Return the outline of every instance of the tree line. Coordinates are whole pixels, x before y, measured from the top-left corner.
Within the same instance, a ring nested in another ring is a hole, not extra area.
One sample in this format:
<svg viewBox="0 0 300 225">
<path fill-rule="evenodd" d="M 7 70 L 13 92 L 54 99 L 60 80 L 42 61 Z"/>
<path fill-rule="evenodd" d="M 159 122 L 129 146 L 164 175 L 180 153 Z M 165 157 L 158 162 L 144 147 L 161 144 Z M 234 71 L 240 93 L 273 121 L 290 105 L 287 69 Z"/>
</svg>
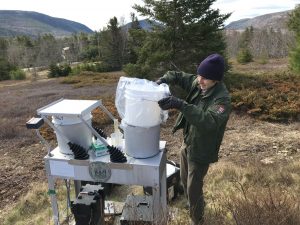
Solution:
<svg viewBox="0 0 300 225">
<path fill-rule="evenodd" d="M 170 0 L 155 1 L 151 0 L 144 0 L 144 5 L 134 5 L 134 9 L 142 16 L 147 18 L 152 27 L 150 31 L 145 30 L 140 26 L 137 16 L 132 12 L 131 17 L 131 24 L 125 25 L 115 17 L 111 18 L 106 27 L 90 35 L 82 33 L 59 39 L 50 34 L 42 35 L 35 39 L 25 36 L 10 38 L 0 38 L 0 80 L 9 79 L 9 71 L 14 71 L 18 68 L 40 67 L 75 62 L 97 62 L 101 64 L 99 68 L 111 71 L 123 69 L 127 74 L 139 77 L 159 76 L 163 72 L 167 70 L 182 70 L 194 73 L 197 66 L 207 55 L 215 52 L 232 57 L 237 57 L 242 53 L 250 54 L 250 57 L 262 58 L 264 57 L 271 58 L 286 57 L 291 51 L 291 46 L 294 46 L 294 57 L 299 57 L 300 36 L 298 23 L 300 15 L 298 6 L 294 11 L 289 22 L 290 32 L 282 32 L 278 30 L 257 30 L 250 27 L 243 32 L 233 31 L 229 33 L 224 31 L 224 22 L 231 14 L 220 14 L 219 10 L 210 8 L 214 1 L 208 0 Z"/>
<path fill-rule="evenodd" d="M 295 45 L 295 37 L 292 33 L 287 31 L 283 32 L 283 31 L 279 29 L 275 30 L 273 28 L 267 29 L 256 29 L 251 26 L 247 28 L 242 32 L 231 30 L 226 32 L 227 53 L 230 58 L 238 58 L 242 55 L 248 54 L 250 61 L 254 58 L 261 60 L 265 60 L 273 58 L 282 58 L 287 57 L 290 51 Z"/>
</svg>

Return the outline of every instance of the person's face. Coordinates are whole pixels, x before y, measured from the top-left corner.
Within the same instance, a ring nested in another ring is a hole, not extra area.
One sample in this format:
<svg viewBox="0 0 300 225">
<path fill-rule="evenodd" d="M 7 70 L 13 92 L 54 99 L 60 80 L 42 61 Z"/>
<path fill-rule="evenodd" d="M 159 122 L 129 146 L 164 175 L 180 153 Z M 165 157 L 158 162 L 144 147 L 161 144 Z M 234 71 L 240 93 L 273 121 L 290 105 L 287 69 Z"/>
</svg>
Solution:
<svg viewBox="0 0 300 225">
<path fill-rule="evenodd" d="M 202 91 L 206 91 L 207 90 L 213 86 L 218 82 L 213 80 L 207 79 L 205 78 L 200 75 L 198 75 L 197 78 L 198 84 L 198 88 L 202 90 Z"/>
</svg>

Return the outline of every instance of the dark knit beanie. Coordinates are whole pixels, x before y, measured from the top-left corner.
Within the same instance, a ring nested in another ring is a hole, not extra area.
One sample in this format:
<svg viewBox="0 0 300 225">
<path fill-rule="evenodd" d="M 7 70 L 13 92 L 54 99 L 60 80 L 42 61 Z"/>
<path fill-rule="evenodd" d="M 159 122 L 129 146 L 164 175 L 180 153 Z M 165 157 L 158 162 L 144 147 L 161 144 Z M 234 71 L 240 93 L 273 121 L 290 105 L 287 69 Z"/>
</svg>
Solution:
<svg viewBox="0 0 300 225">
<path fill-rule="evenodd" d="M 217 54 L 211 54 L 201 62 L 197 69 L 197 74 L 207 79 L 213 80 L 220 81 L 223 79 L 224 73 L 224 59 L 221 55 Z"/>
</svg>

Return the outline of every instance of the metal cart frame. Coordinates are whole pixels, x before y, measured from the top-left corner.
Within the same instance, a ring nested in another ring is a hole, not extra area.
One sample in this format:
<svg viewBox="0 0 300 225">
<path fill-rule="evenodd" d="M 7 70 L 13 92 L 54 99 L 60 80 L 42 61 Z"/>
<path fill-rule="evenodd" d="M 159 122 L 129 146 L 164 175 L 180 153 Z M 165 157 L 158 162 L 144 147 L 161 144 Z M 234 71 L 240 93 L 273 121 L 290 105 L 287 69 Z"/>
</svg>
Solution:
<svg viewBox="0 0 300 225">
<path fill-rule="evenodd" d="M 119 184 L 134 185 L 138 185 L 152 187 L 153 209 L 153 217 L 154 224 L 167 224 L 166 179 L 166 164 L 165 141 L 160 141 L 160 151 L 156 156 L 145 159 L 138 159 L 127 156 L 127 163 L 114 163 L 110 162 L 109 154 L 99 157 L 95 157 L 91 151 L 88 152 L 90 156 L 88 160 L 75 160 L 73 155 L 64 154 L 60 152 L 58 146 L 53 150 L 48 149 L 48 154 L 44 157 L 46 170 L 48 181 L 49 192 L 53 214 L 54 224 L 59 225 L 59 213 L 55 188 L 55 179 L 70 179 L 76 181 L 88 181 Z M 77 116 L 84 124 L 90 128 L 93 134 L 101 139 L 95 130 L 86 123 L 83 119 L 84 115 L 91 112 L 95 108 L 99 107 L 113 120 L 115 119 L 109 111 L 103 106 L 101 101 L 89 100 L 69 100 L 61 99 L 37 110 L 37 112 L 57 133 L 58 131 L 47 117 L 50 116 Z M 107 143 L 105 139 L 103 141 Z"/>
</svg>

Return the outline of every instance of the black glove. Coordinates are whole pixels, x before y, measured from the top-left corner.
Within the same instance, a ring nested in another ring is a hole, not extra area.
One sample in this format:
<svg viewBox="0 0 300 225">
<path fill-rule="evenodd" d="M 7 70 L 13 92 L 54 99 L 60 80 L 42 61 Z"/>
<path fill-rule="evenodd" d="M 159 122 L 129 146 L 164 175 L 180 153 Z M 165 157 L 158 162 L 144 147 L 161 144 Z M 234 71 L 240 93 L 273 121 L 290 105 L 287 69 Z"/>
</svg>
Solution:
<svg viewBox="0 0 300 225">
<path fill-rule="evenodd" d="M 159 85 L 163 83 L 166 83 L 165 79 L 161 77 L 162 78 L 160 78 L 154 82 L 157 83 Z"/>
<path fill-rule="evenodd" d="M 160 107 L 162 110 L 166 110 L 175 108 L 176 109 L 180 109 L 183 105 L 184 101 L 180 99 L 173 96 L 169 96 L 167 97 L 162 99 L 158 101 L 158 103 Z"/>
</svg>

